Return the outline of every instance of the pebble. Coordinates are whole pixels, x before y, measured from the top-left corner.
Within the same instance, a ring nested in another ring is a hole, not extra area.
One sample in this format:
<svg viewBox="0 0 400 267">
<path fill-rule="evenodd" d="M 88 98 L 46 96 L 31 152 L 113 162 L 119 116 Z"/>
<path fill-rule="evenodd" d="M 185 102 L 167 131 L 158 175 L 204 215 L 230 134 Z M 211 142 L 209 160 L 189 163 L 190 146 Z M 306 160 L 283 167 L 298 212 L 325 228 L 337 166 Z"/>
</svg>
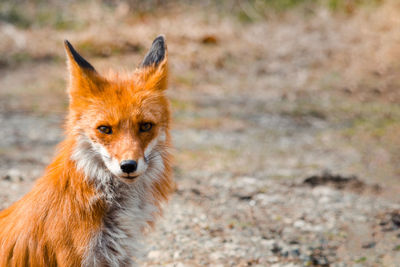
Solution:
<svg viewBox="0 0 400 267">
<path fill-rule="evenodd" d="M 151 259 L 156 259 L 160 258 L 160 257 L 162 253 L 161 251 L 153 250 L 154 251 L 150 251 L 148 254 L 148 258 Z"/>
</svg>

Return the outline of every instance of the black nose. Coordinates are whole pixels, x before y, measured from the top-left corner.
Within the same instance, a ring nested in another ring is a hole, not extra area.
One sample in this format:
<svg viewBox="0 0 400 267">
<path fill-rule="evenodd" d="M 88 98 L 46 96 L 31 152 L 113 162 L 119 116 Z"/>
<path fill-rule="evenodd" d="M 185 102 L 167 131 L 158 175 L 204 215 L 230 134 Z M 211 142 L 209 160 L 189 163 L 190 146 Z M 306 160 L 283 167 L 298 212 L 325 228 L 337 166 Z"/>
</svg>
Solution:
<svg viewBox="0 0 400 267">
<path fill-rule="evenodd" d="M 137 167 L 137 162 L 133 160 L 125 160 L 121 162 L 120 166 L 122 171 L 126 173 L 130 173 L 136 171 Z"/>
</svg>

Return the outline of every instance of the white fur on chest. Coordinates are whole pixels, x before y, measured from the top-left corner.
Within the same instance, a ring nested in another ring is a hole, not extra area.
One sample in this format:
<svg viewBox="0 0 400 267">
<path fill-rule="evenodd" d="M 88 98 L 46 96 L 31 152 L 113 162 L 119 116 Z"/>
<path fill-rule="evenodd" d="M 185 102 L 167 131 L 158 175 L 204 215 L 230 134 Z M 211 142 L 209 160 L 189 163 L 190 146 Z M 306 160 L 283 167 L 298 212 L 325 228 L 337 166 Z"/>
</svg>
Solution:
<svg viewBox="0 0 400 267">
<path fill-rule="evenodd" d="M 101 231 L 94 233 L 83 262 L 83 266 L 108 266 L 112 267 L 129 266 L 134 266 L 134 258 L 140 255 L 143 250 L 143 246 L 141 242 L 143 238 L 143 230 L 147 227 L 148 223 L 154 221 L 154 216 L 158 213 L 158 209 L 155 205 L 151 190 L 153 183 L 157 181 L 164 171 L 164 163 L 160 152 L 154 149 L 151 153 L 148 170 L 134 182 L 130 184 L 126 184 L 111 174 L 104 165 L 100 155 L 94 150 L 92 142 L 84 137 L 81 137 L 71 158 L 77 163 L 77 168 L 82 170 L 85 174 L 87 178 L 93 181 L 99 194 L 107 203 L 108 209 L 102 223 Z"/>
<path fill-rule="evenodd" d="M 111 208 L 108 212 L 103 220 L 102 229 L 94 235 L 90 243 L 87 255 L 84 262 L 84 266 L 133 266 L 133 257 L 139 256 L 143 250 L 143 246 L 141 242 L 143 238 L 143 229 L 147 226 L 147 222 L 154 220 L 153 215 L 157 211 L 155 206 L 140 197 L 135 197 L 136 190 L 131 190 L 132 196 L 125 200 L 123 204 Z"/>
</svg>

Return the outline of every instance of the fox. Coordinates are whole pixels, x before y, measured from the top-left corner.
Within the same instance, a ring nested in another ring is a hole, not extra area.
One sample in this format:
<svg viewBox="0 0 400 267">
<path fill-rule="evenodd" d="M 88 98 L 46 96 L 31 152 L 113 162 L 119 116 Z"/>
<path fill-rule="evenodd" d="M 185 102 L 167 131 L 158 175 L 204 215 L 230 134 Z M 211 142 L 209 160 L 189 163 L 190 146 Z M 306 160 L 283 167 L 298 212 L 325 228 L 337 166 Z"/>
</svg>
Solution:
<svg viewBox="0 0 400 267">
<path fill-rule="evenodd" d="M 65 138 L 59 145 L 53 160 L 47 167 L 42 177 L 37 180 L 30 192 L 9 207 L 0 212 L 0 266 L 14 267 L 31 266 L 136 266 L 138 256 L 142 255 L 143 237 L 154 225 L 156 220 L 162 213 L 162 208 L 175 188 L 172 173 L 171 160 L 172 162 L 170 128 L 171 114 L 169 101 L 165 93 L 168 81 L 167 47 L 164 35 L 159 35 L 153 42 L 143 60 L 135 70 L 115 72 L 111 70 L 101 74 L 75 50 L 68 40 L 64 41 L 69 73 L 68 85 L 69 105 L 65 125 Z"/>
</svg>

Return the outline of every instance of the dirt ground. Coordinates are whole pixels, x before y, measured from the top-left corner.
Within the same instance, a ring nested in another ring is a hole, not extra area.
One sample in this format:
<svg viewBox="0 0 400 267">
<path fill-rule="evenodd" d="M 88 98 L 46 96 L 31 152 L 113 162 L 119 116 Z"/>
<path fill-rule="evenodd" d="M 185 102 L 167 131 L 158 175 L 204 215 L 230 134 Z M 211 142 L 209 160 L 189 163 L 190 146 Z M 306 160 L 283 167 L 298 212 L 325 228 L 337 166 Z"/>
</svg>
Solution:
<svg viewBox="0 0 400 267">
<path fill-rule="evenodd" d="M 135 10 L 124 2 L 107 8 L 96 2 L 73 3 L 67 9 L 77 17 L 67 23 L 76 25 L 71 28 L 48 24 L 26 27 L 0 19 L 0 195 L 0 208 L 5 208 L 28 191 L 54 155 L 56 145 L 63 137 L 63 122 L 69 102 L 65 91 L 67 75 L 62 39 L 68 39 L 98 70 L 135 68 L 155 36 L 164 32 L 168 44 L 171 75 L 168 93 L 174 113 L 173 134 L 175 160 L 174 169 L 178 189 L 166 206 L 164 216 L 145 242 L 147 253 L 139 260 L 139 266 L 399 266 L 400 262 L 400 72 L 400 7 L 397 1 L 388 1 L 372 6 L 361 6 L 353 10 L 333 11 L 325 6 L 296 7 L 262 16 L 243 5 L 247 21 L 235 13 L 227 14 L 213 7 L 174 6 L 166 11 L 136 15 Z"/>
</svg>

